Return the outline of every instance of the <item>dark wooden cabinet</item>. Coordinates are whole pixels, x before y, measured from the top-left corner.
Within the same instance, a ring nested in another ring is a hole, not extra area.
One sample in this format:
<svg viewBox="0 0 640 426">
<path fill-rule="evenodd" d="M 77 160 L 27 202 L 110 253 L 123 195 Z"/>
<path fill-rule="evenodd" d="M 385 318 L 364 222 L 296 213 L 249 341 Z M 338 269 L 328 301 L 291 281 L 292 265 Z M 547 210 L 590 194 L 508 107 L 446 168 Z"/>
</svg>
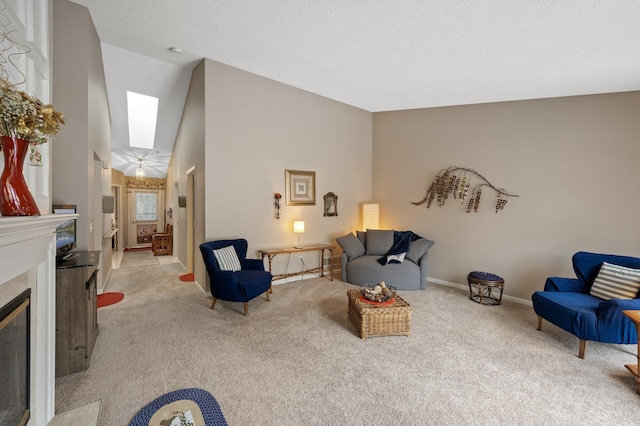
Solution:
<svg viewBox="0 0 640 426">
<path fill-rule="evenodd" d="M 56 355 L 55 376 L 58 377 L 85 370 L 89 367 L 90 359 L 98 333 L 97 310 L 97 276 L 100 251 L 84 251 L 79 253 L 76 258 L 59 263 L 56 269 Z"/>
</svg>

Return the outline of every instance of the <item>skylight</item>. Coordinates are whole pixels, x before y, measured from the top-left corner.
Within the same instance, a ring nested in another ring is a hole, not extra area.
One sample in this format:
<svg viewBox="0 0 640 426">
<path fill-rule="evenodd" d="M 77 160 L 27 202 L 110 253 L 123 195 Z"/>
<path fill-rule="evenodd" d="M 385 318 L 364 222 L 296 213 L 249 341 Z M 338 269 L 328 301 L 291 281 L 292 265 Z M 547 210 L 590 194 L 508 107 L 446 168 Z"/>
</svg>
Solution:
<svg viewBox="0 0 640 426">
<path fill-rule="evenodd" d="M 159 99 L 155 97 L 149 96 L 127 91 L 128 116 L 129 132 L 129 145 L 133 147 L 153 149 L 156 129 L 158 107 Z"/>
</svg>

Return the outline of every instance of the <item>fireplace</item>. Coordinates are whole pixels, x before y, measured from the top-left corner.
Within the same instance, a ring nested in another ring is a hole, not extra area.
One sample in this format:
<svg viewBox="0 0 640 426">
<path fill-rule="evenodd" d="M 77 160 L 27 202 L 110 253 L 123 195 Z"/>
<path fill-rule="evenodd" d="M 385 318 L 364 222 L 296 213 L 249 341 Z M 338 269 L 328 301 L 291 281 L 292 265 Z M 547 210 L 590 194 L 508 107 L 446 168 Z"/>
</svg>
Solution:
<svg viewBox="0 0 640 426">
<path fill-rule="evenodd" d="M 30 401 L 30 331 L 31 325 L 30 302 L 31 289 L 27 289 L 0 309 L 0 384 L 0 426 L 26 425 L 30 417 L 29 405 Z"/>
<path fill-rule="evenodd" d="M 28 386 L 23 389 L 29 396 L 28 402 L 29 416 L 26 426 L 46 426 L 53 419 L 55 412 L 55 262 L 55 228 L 66 220 L 77 217 L 77 214 L 62 215 L 44 214 L 36 217 L 2 217 L 0 221 L 0 307 L 10 306 L 14 299 L 29 290 L 28 303 L 20 302 L 18 306 L 28 306 L 27 310 L 16 311 L 17 324 L 26 321 L 21 317 L 28 318 L 30 325 L 27 329 L 29 334 L 29 344 L 27 348 L 29 363 L 26 375 L 14 380 L 17 387 L 22 383 L 22 377 L 27 379 Z M 16 368 L 26 368 L 19 359 L 17 354 L 7 355 L 1 352 L 0 367 L 5 367 L 5 356 L 15 358 Z M 0 408 L 0 425 L 4 426 L 9 421 L 1 419 L 7 406 L 13 405 L 3 399 Z M 6 381 L 4 369 L 0 368 L 0 392 L 4 390 Z M 6 332 L 19 325 L 8 325 L 0 333 Z M 13 335 L 2 339 L 22 339 Z M 20 424 L 19 422 L 9 423 L 13 426 Z M 23 399 L 19 396 L 15 400 L 20 401 Z M 6 343 L 0 343 L 0 347 L 4 347 Z"/>
</svg>

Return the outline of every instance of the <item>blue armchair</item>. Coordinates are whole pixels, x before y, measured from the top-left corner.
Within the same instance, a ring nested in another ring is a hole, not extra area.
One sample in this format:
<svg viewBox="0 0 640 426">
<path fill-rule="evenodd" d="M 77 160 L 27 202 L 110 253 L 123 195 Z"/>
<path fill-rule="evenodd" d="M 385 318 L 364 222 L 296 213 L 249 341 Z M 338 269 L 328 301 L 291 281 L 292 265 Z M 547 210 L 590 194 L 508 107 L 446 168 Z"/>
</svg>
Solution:
<svg viewBox="0 0 640 426">
<path fill-rule="evenodd" d="M 245 239 L 234 239 L 232 240 L 221 240 L 202 243 L 199 247 L 209 276 L 211 293 L 213 297 L 211 309 L 213 309 L 217 299 L 234 302 L 243 302 L 245 317 L 248 313 L 248 301 L 265 292 L 268 301 L 271 288 L 272 274 L 264 270 L 263 260 L 257 259 L 246 259 L 248 243 Z M 241 269 L 236 271 L 221 270 L 213 251 L 229 246 L 233 247 L 240 263 Z"/>
<path fill-rule="evenodd" d="M 583 252 L 578 252 L 572 257 L 573 267 L 577 278 L 567 278 L 551 277 L 547 278 L 543 291 L 537 291 L 532 296 L 533 308 L 538 317 L 538 330 L 541 330 L 542 320 L 546 320 L 579 338 L 579 357 L 584 358 L 587 340 L 605 343 L 624 344 L 637 344 L 637 334 L 634 324 L 622 314 L 622 310 L 640 310 L 640 300 L 637 295 L 632 299 L 615 299 L 606 300 L 590 295 L 591 287 L 599 272 L 603 262 L 640 270 L 640 258 Z"/>
</svg>

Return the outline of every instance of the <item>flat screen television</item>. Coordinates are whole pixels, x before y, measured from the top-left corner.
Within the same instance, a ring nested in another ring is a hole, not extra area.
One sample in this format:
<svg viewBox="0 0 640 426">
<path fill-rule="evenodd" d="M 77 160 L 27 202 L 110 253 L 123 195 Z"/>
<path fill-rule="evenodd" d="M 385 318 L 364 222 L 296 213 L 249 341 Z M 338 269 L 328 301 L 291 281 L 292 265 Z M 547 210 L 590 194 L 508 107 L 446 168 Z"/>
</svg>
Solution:
<svg viewBox="0 0 640 426">
<path fill-rule="evenodd" d="M 76 219 L 74 218 L 65 221 L 56 228 L 56 257 L 60 259 L 67 259 L 70 257 L 70 253 L 76 246 Z M 53 205 L 53 214 L 74 214 L 77 210 L 75 205 Z"/>
</svg>

